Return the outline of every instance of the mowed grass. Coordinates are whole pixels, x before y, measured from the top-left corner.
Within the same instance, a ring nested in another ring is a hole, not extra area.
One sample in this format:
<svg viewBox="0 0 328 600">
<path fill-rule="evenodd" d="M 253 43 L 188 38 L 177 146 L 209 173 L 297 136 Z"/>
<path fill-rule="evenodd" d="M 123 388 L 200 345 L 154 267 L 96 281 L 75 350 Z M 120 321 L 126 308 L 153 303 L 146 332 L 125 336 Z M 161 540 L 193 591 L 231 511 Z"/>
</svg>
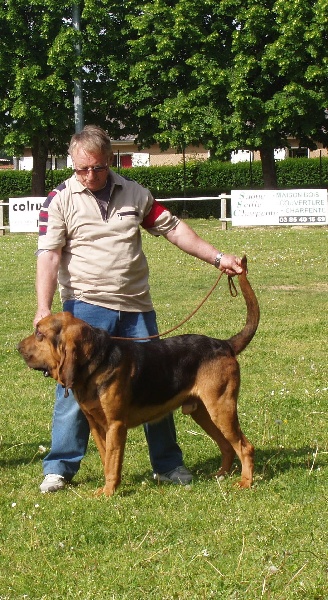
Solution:
<svg viewBox="0 0 328 600">
<path fill-rule="evenodd" d="M 142 427 L 129 432 L 121 486 L 113 498 L 94 498 L 93 491 L 103 483 L 102 467 L 93 440 L 74 483 L 61 493 L 41 495 L 42 457 L 49 448 L 54 388 L 54 381 L 28 369 L 16 351 L 17 342 L 31 332 L 36 305 L 34 288 L 36 235 L 20 234 L 0 237 L 1 370 L 0 375 L 0 456 L 1 510 L 0 600 L 32 599 L 193 600 L 205 599 L 240 600 L 322 600 L 328 597 L 327 516 L 328 409 L 327 404 L 327 313 L 328 306 L 327 227 L 222 229 L 216 220 L 193 220 L 190 225 L 221 250 L 248 255 L 249 277 L 261 305 L 261 321 L 256 337 L 240 357 L 242 382 L 239 403 L 239 415 L 243 431 L 256 447 L 255 482 L 251 490 L 241 491 L 235 486 L 241 470 L 238 461 L 232 475 L 221 482 L 212 477 L 221 460 L 214 444 L 190 419 L 177 411 L 175 421 L 186 464 L 194 473 L 194 482 L 187 487 L 154 484 Z M 161 332 L 179 323 L 199 304 L 218 276 L 214 269 L 182 253 L 163 240 L 144 234 L 144 247 L 150 263 L 152 293 Z M 238 332 L 245 320 L 245 306 L 242 296 L 231 297 L 223 277 L 212 295 L 198 313 L 176 333 L 197 332 L 224 338 Z M 55 309 L 61 308 L 57 297 Z"/>
</svg>

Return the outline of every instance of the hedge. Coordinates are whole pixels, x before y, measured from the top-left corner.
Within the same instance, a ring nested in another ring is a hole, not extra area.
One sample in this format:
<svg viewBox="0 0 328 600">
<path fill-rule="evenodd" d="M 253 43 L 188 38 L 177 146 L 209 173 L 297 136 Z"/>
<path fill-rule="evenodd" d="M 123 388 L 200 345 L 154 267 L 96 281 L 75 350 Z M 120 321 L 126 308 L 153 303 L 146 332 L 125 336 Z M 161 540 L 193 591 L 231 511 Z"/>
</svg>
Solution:
<svg viewBox="0 0 328 600">
<path fill-rule="evenodd" d="M 121 175 L 137 181 L 149 189 L 158 200 L 173 197 L 217 196 L 221 193 L 229 193 L 233 189 L 259 189 L 263 188 L 261 161 L 233 164 L 225 162 L 208 161 L 192 161 L 185 165 L 152 167 L 135 167 L 120 170 Z M 300 159 L 288 159 L 276 162 L 278 186 L 280 189 L 293 188 L 328 188 L 328 158 Z M 32 171 L 2 170 L 0 174 L 0 199 L 7 201 L 9 197 L 31 196 Z M 220 216 L 217 202 L 210 201 L 194 202 L 187 201 L 183 203 L 170 203 L 170 209 L 178 214 L 184 211 L 195 217 Z M 46 180 L 46 188 L 48 192 L 73 173 L 69 168 L 47 172 Z"/>
</svg>

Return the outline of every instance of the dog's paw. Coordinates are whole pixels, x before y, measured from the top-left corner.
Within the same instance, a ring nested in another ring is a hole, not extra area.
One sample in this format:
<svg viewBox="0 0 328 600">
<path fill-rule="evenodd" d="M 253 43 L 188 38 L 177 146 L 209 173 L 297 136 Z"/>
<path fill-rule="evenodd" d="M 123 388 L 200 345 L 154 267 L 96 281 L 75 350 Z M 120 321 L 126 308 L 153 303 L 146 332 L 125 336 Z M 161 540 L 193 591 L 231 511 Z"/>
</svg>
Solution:
<svg viewBox="0 0 328 600">
<path fill-rule="evenodd" d="M 236 483 L 238 484 L 236 484 L 239 489 L 247 489 L 251 488 L 252 484 L 252 480 L 244 478 L 241 479 L 241 480 Z"/>
<path fill-rule="evenodd" d="M 103 495 L 110 497 L 114 495 L 115 491 L 117 486 L 115 487 L 112 485 L 105 484 L 105 486 L 97 489 L 94 493 L 95 497 L 99 497 Z"/>
</svg>

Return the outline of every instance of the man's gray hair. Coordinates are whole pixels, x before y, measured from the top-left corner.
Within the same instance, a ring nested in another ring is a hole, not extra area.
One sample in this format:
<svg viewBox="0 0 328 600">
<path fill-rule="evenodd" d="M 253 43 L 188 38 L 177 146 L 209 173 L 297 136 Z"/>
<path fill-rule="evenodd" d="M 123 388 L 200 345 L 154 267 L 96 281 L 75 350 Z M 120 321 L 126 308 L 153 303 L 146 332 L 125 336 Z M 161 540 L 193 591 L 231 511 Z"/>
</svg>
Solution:
<svg viewBox="0 0 328 600">
<path fill-rule="evenodd" d="M 68 151 L 71 156 L 73 155 L 76 148 L 81 147 L 87 152 L 92 153 L 99 153 L 104 154 L 108 157 L 110 157 L 112 153 L 111 141 L 107 133 L 101 128 L 95 125 L 86 125 L 80 133 L 75 133 L 71 139 Z"/>
</svg>

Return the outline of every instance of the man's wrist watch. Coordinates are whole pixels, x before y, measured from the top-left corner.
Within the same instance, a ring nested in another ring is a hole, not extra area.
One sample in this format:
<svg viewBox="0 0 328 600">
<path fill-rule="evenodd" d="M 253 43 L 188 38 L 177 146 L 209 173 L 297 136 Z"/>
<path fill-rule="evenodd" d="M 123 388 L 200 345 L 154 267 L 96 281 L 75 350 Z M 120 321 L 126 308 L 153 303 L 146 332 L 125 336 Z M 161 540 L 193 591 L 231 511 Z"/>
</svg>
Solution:
<svg viewBox="0 0 328 600">
<path fill-rule="evenodd" d="M 218 253 L 216 257 L 214 262 L 214 266 L 218 269 L 219 269 L 221 260 L 224 255 L 225 254 L 221 252 L 219 253 Z"/>
</svg>

